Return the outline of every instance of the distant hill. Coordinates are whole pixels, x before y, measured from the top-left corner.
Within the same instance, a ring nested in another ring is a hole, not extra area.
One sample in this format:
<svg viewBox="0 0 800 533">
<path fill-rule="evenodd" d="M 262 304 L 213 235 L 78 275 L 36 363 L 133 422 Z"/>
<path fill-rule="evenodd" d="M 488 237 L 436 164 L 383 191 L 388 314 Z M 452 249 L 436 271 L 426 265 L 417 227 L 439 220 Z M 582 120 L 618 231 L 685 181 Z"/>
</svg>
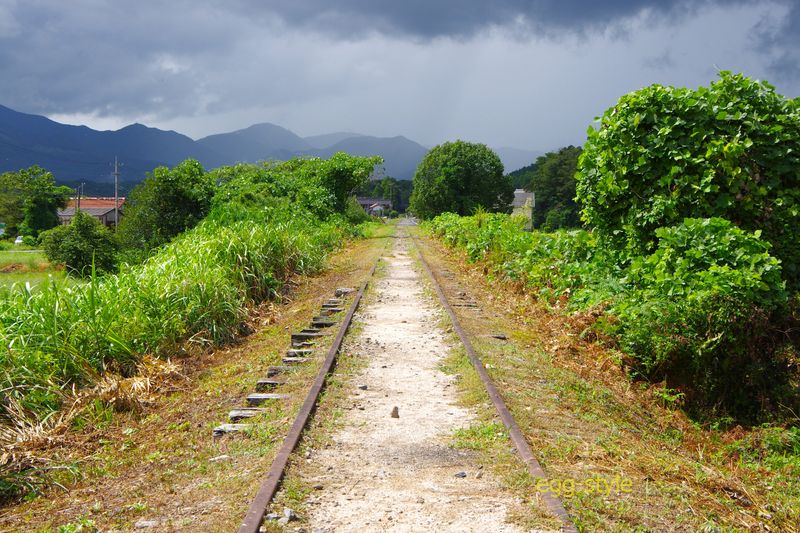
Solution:
<svg viewBox="0 0 800 533">
<path fill-rule="evenodd" d="M 286 159 L 295 154 L 311 150 L 312 146 L 303 139 L 287 129 L 270 123 L 261 123 L 233 132 L 213 135 L 197 140 L 198 144 L 225 156 L 228 162 L 250 162 L 268 159 Z"/>
<path fill-rule="evenodd" d="M 165 131 L 134 124 L 116 131 L 97 131 L 84 126 L 64 125 L 41 116 L 21 113 L 0 105 L 0 171 L 15 170 L 37 164 L 53 172 L 59 181 L 66 182 L 80 180 L 103 182 L 111 180 L 111 163 L 118 154 L 124 162 L 126 174 L 144 177 L 145 173 L 160 165 L 176 163 L 190 157 L 195 157 L 210 166 L 220 165 L 223 158 L 212 151 L 201 148 L 190 138 L 172 131 Z"/>
<path fill-rule="evenodd" d="M 324 149 L 311 152 L 311 154 L 326 158 L 339 151 L 361 156 L 380 155 L 384 157 L 385 175 L 404 180 L 411 179 L 418 165 L 427 152 L 426 148 L 421 145 L 402 136 L 383 138 L 367 136 L 359 136 L 345 139 Z"/>
<path fill-rule="evenodd" d="M 161 165 L 173 166 L 188 158 L 196 158 L 207 168 L 239 162 L 253 162 L 269 159 L 286 159 L 296 156 L 311 156 L 328 157 L 339 150 L 361 156 L 380 155 L 385 159 L 385 174 L 400 180 L 411 180 L 417 166 L 427 152 L 427 148 L 403 136 L 377 137 L 348 132 L 336 132 L 303 138 L 283 127 L 268 123 L 257 124 L 241 130 L 207 136 L 196 141 L 179 133 L 133 124 L 116 131 L 98 131 L 87 127 L 61 124 L 42 116 L 18 112 L 0 105 L 0 172 L 16 170 L 37 164 L 53 172 L 58 182 L 71 185 L 86 181 L 85 193 L 108 195 L 112 190 L 111 164 L 116 155 L 122 163 L 121 190 L 127 191 L 144 178 L 146 173 Z M 510 148 L 496 149 L 508 172 L 534 161 L 538 153 Z"/>
<path fill-rule="evenodd" d="M 344 140 L 355 137 L 361 137 L 361 134 L 349 132 L 336 132 L 332 133 L 304 137 L 304 139 L 312 148 L 319 149 L 324 149 Z"/>
</svg>

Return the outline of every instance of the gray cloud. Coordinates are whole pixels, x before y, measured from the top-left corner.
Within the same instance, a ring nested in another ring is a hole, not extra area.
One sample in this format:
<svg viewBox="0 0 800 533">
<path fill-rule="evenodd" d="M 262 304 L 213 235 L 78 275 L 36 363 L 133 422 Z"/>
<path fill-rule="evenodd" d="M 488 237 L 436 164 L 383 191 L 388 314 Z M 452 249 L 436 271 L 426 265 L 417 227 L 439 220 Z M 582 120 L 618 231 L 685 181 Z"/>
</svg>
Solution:
<svg viewBox="0 0 800 533">
<path fill-rule="evenodd" d="M 669 50 L 665 50 L 660 54 L 643 58 L 642 64 L 646 69 L 662 70 L 671 68 L 675 66 L 675 62 L 670 51 Z"/>
<path fill-rule="evenodd" d="M 756 46 L 768 59 L 768 70 L 777 80 L 800 81 L 800 33 L 800 5 L 794 2 L 783 3 L 786 12 L 777 17 L 766 17 L 759 21 L 755 28 L 754 41 Z"/>
<path fill-rule="evenodd" d="M 359 36 L 373 31 L 428 39 L 440 37 L 470 37 L 490 27 L 506 27 L 526 30 L 532 34 L 554 36 L 564 32 L 572 33 L 606 29 L 617 24 L 623 19 L 646 12 L 653 17 L 681 18 L 709 5 L 732 5 L 746 3 L 746 0 L 504 0 L 485 1 L 441 0 L 432 2 L 423 0 L 387 1 L 362 0 L 285 2 L 281 0 L 237 0 L 234 4 L 239 9 L 271 18 L 277 17 L 288 25 L 309 28 L 340 37 Z"/>
<path fill-rule="evenodd" d="M 792 36 L 800 33 L 798 9 L 788 2 L 620 0 L 614 1 L 399 1 L 282 1 L 230 0 L 225 2 L 175 1 L 110 2 L 101 0 L 0 0 L 0 104 L 24 111 L 51 115 L 108 127 L 135 121 L 171 128 L 197 136 L 269 120 L 308 134 L 345 129 L 385 135 L 403 134 L 429 144 L 459 136 L 507 145 L 541 149 L 581 142 L 586 125 L 621 94 L 653 82 L 691 85 L 708 84 L 717 66 L 759 76 L 779 72 L 787 79 L 798 63 Z"/>
</svg>

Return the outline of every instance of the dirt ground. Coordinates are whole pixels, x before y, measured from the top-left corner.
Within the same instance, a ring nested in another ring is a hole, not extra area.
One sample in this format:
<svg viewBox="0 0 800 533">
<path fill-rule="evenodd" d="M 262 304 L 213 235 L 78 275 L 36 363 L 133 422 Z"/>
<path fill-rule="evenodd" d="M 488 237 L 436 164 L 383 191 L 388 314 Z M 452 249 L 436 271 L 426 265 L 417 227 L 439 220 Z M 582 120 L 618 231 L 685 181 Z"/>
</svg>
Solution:
<svg viewBox="0 0 800 533">
<path fill-rule="evenodd" d="M 508 522 L 509 510 L 523 506 L 521 499 L 502 487 L 489 469 L 484 469 L 477 454 L 451 446 L 453 433 L 468 428 L 476 422 L 475 412 L 459 404 L 454 375 L 442 372 L 442 361 L 451 348 L 438 322 L 440 310 L 426 290 L 409 254 L 410 238 L 397 238 L 393 254 L 385 258 L 385 275 L 373 286 L 371 299 L 361 310 L 362 329 L 350 343 L 351 356 L 362 358 L 366 364 L 345 381 L 340 404 L 350 407 L 328 445 L 319 450 L 307 453 L 300 483 L 317 488 L 306 500 L 303 515 L 305 530 L 317 532 L 340 531 L 524 531 L 519 526 Z"/>
</svg>

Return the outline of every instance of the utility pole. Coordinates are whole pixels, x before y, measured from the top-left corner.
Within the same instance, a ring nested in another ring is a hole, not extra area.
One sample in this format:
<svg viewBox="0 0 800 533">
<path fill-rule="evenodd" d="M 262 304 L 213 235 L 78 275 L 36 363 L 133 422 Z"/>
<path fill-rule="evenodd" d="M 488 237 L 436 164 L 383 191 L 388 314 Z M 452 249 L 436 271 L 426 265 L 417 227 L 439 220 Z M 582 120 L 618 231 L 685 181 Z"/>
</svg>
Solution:
<svg viewBox="0 0 800 533">
<path fill-rule="evenodd" d="M 117 156 L 115 156 L 114 166 L 114 170 L 113 175 L 114 175 L 115 187 L 114 199 L 115 201 L 114 212 L 115 230 L 118 225 L 119 210 L 118 189 L 119 176 L 120 174 L 119 169 L 119 165 Z"/>
<path fill-rule="evenodd" d="M 85 183 L 86 182 L 81 182 L 78 188 L 78 195 L 77 200 L 76 211 L 80 211 L 81 198 L 83 194 L 83 190 Z"/>
</svg>

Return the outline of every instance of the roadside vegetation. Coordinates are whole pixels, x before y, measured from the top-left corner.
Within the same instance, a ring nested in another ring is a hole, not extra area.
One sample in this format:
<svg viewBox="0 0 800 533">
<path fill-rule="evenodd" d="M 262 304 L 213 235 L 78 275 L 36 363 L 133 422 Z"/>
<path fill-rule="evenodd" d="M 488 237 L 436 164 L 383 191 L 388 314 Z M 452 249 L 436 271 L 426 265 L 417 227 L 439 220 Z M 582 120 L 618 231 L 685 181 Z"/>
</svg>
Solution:
<svg viewBox="0 0 800 533">
<path fill-rule="evenodd" d="M 554 306 L 573 312 L 590 312 L 596 317 L 590 333 L 621 347 L 633 378 L 663 381 L 699 418 L 730 417 L 747 422 L 781 420 L 798 412 L 796 315 L 798 258 L 794 237 L 800 229 L 798 174 L 800 167 L 800 111 L 796 102 L 779 96 L 770 85 L 723 71 L 718 81 L 697 91 L 654 86 L 626 95 L 604 114 L 599 129 L 591 129 L 578 165 L 576 188 L 582 216 L 590 231 L 526 232 L 515 218 L 481 212 L 470 218 L 447 213 L 433 220 L 430 227 L 448 243 L 465 249 L 472 260 L 488 260 L 502 276 L 518 280 Z"/>
<path fill-rule="evenodd" d="M 800 462 L 800 368 L 798 328 L 798 250 L 795 239 L 800 221 L 798 178 L 800 169 L 800 110 L 797 102 L 780 97 L 769 84 L 724 72 L 716 83 L 696 90 L 654 86 L 626 95 L 603 115 L 599 129 L 591 129 L 576 171 L 576 192 L 586 230 L 524 232 L 522 219 L 479 211 L 471 217 L 443 213 L 428 224 L 429 230 L 449 245 L 463 250 L 470 261 L 482 263 L 487 275 L 507 280 L 577 325 L 579 338 L 597 342 L 617 352 L 617 362 L 633 381 L 655 389 L 666 404 L 684 410 L 698 426 L 712 432 L 739 427 L 740 435 L 732 444 L 738 461 L 786 481 L 795 476 Z M 783 494 L 797 494 L 798 486 L 790 483 Z"/>
<path fill-rule="evenodd" d="M 296 273 L 313 273 L 323 268 L 327 254 L 358 229 L 344 215 L 349 195 L 367 180 L 379 158 L 352 157 L 340 152 L 328 160 L 310 159 L 220 168 L 207 173 L 190 161 L 178 166 L 177 175 L 187 166 L 209 183 L 217 184 L 207 215 L 198 225 L 155 250 L 139 264 L 121 264 L 118 273 L 99 274 L 99 258 L 79 271 L 88 276 L 85 283 L 71 285 L 54 280 L 41 284 L 35 292 L 22 284 L 0 289 L 0 388 L 5 393 L 0 409 L 0 440 L 4 446 L 18 444 L 28 427 L 41 428 L 54 421 L 53 414 L 75 401 L 75 395 L 98 384 L 106 374 L 132 376 L 145 355 L 170 356 L 229 341 L 239 335 L 249 308 L 267 299 L 279 297 L 287 279 Z M 0 497 L 17 495 L 29 464 L 8 453 L 0 462 Z M 64 231 L 81 231 L 81 217 Z M 86 234 L 95 232 L 89 225 Z"/>
<path fill-rule="evenodd" d="M 711 421 L 692 420 L 681 408 L 685 401 L 662 382 L 632 381 L 620 363 L 620 351 L 597 342 L 592 334 L 582 334 L 595 318 L 592 313 L 562 313 L 542 299 L 531 298 L 532 290 L 513 280 L 501 281 L 488 260 L 471 263 L 465 251 L 430 241 L 425 254 L 435 267 L 453 273 L 439 278 L 452 299 L 466 294 L 479 305 L 479 309 L 456 309 L 462 324 L 547 473 L 580 531 L 797 531 L 800 515 L 797 503 L 800 492 L 798 430 L 788 425 L 743 426 L 722 418 Z M 505 479 L 515 480 L 520 493 L 534 489 L 537 480 L 526 479 L 509 462 L 502 436 L 488 429 L 496 426 L 496 414 L 463 351 L 457 349 L 450 357 L 452 370 L 458 375 L 463 400 L 477 409 L 480 418 L 471 431 L 454 434 L 454 445 L 480 449 L 487 465 Z M 592 483 L 601 480 L 612 482 L 616 479 L 630 480 L 631 492 L 611 487 L 606 491 L 592 490 Z"/>
</svg>

